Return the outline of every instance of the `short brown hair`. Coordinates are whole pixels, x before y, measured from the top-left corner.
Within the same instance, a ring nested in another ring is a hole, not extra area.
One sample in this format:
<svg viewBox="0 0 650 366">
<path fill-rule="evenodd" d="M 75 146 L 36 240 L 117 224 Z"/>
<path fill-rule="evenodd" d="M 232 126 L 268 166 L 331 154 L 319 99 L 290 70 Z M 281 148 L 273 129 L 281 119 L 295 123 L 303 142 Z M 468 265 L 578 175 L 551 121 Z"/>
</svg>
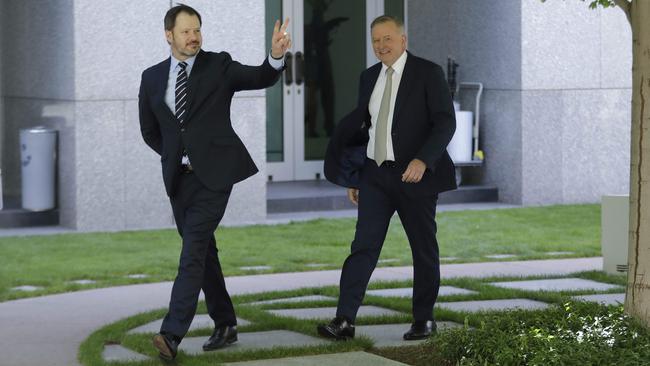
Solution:
<svg viewBox="0 0 650 366">
<path fill-rule="evenodd" d="M 404 24 L 403 21 L 396 17 L 388 15 L 381 15 L 373 20 L 370 27 L 372 31 L 375 25 L 390 22 L 392 22 L 397 25 L 399 29 L 403 32 L 404 28 Z"/>
<path fill-rule="evenodd" d="M 182 12 L 184 12 L 190 15 L 197 16 L 201 26 L 202 22 L 200 14 L 193 8 L 189 6 L 183 4 L 179 4 L 169 9 L 164 18 L 164 26 L 165 30 L 170 31 L 174 28 L 177 16 Z"/>
</svg>

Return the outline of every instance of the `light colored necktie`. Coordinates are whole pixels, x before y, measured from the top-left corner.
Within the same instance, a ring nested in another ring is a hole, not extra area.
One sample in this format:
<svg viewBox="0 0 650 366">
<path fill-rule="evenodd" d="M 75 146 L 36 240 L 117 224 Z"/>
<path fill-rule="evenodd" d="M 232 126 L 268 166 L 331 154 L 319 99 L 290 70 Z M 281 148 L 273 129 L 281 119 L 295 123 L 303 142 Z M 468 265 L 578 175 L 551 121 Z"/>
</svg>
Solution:
<svg viewBox="0 0 650 366">
<path fill-rule="evenodd" d="M 386 82 L 385 87 L 381 101 L 375 132 L 374 151 L 374 156 L 376 164 L 379 166 L 386 160 L 387 154 L 387 138 L 389 121 L 388 120 L 390 108 L 392 85 L 392 77 L 394 70 L 389 66 L 386 71 Z"/>
</svg>

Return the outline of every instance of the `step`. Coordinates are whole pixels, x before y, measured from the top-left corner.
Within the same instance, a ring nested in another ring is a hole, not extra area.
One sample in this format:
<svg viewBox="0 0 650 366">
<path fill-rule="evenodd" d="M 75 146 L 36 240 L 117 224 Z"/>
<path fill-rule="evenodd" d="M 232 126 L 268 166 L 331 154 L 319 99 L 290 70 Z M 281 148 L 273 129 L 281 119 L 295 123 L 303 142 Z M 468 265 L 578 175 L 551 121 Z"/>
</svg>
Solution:
<svg viewBox="0 0 650 366">
<path fill-rule="evenodd" d="M 267 213 L 277 213 L 344 210 L 356 209 L 354 205 L 349 202 L 345 188 L 337 186 L 325 180 L 315 180 L 313 181 L 273 182 L 267 183 Z M 457 190 L 442 193 L 439 197 L 439 204 L 492 202 L 498 202 L 498 189 L 494 186 L 474 185 L 460 186 Z"/>
</svg>

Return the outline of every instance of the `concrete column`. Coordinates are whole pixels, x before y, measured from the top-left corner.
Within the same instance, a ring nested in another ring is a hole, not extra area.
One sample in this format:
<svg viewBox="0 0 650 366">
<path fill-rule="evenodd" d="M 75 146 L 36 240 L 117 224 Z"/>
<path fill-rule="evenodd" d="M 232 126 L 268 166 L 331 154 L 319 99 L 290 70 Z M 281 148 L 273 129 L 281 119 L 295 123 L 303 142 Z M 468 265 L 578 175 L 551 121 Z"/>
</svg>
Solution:
<svg viewBox="0 0 650 366">
<path fill-rule="evenodd" d="M 53 2 L 26 0 L 1 3 L 7 8 L 2 13 L 7 24 L 2 28 L 5 41 L 9 42 L 3 50 L 12 49 L 11 55 L 4 55 L 5 88 L 3 92 L 6 122 L 3 162 L 8 194 L 20 195 L 17 135 L 20 128 L 39 124 L 57 128 L 60 132 L 59 185 L 59 202 L 62 224 L 82 231 L 135 229 L 173 227 L 172 213 L 163 186 L 159 157 L 144 144 L 140 135 L 137 102 L 141 71 L 169 57 L 169 47 L 164 38 L 163 18 L 170 5 L 169 0 L 64 0 Z M 205 44 L 204 49 L 214 51 L 229 50 L 234 58 L 248 64 L 260 64 L 266 56 L 264 37 L 264 3 L 252 0 L 233 2 L 231 1 L 189 1 L 203 15 Z M 232 103 L 232 117 L 235 128 L 249 148 L 260 169 L 265 171 L 265 95 L 262 90 L 238 95 Z M 258 175 L 235 187 L 224 223 L 258 222 L 266 217 L 264 173 Z"/>
<path fill-rule="evenodd" d="M 629 185 L 631 103 L 631 32 L 624 13 L 616 8 L 592 10 L 583 2 L 550 1 L 546 3 L 525 0 L 522 9 L 522 203 L 533 204 L 599 202 L 602 195 L 627 193 Z"/>
<path fill-rule="evenodd" d="M 3 207 L 3 185 L 2 181 L 3 161 L 3 146 L 6 144 L 4 140 L 4 128 L 5 124 L 4 119 L 4 109 L 3 107 L 4 103 L 3 80 L 3 37 L 0 33 L 0 209 L 4 208 Z M 2 29 L 4 22 L 4 17 L 6 13 L 4 9 L 5 5 L 3 4 L 6 2 L 0 2 L 0 29 Z"/>
<path fill-rule="evenodd" d="M 631 73 L 631 33 L 624 14 L 618 9 L 590 10 L 584 2 L 496 0 L 487 1 L 459 0 L 454 2 L 411 0 L 409 4 L 410 47 L 414 52 L 445 66 L 447 55 L 453 55 L 459 64 L 459 81 L 479 81 L 485 85 L 481 116 L 481 144 L 486 156 L 482 182 L 497 185 L 501 202 L 525 204 L 540 204 L 598 202 L 602 194 L 627 193 L 629 176 Z"/>
</svg>

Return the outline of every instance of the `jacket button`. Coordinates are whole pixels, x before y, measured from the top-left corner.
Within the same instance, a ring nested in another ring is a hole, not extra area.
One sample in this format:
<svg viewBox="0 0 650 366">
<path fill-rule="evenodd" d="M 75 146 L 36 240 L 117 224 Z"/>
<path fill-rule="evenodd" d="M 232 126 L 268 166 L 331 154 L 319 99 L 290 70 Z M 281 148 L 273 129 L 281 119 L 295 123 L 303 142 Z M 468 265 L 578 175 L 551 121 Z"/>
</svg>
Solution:
<svg viewBox="0 0 650 366">
<path fill-rule="evenodd" d="M 185 128 L 181 128 L 181 132 L 185 132 Z"/>
</svg>

